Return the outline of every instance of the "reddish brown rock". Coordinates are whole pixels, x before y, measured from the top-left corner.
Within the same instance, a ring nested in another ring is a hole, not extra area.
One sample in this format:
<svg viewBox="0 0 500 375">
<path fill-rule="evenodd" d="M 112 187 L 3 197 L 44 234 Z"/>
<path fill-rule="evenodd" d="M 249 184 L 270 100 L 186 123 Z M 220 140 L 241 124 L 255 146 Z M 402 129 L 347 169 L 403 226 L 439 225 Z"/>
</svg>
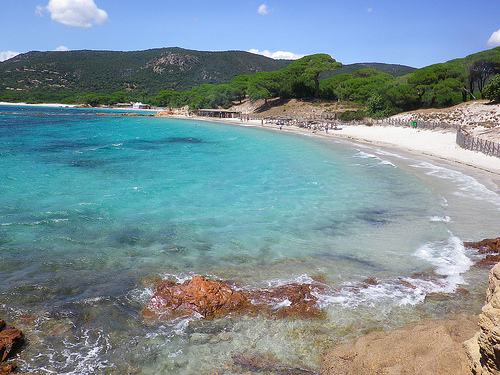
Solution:
<svg viewBox="0 0 500 375">
<path fill-rule="evenodd" d="M 371 285 L 378 285 L 378 281 L 375 277 L 371 277 L 369 278 L 368 278 L 363 281 L 364 285 L 362 285 L 366 288 L 367 288 Z"/>
<path fill-rule="evenodd" d="M 9 326 L 0 318 L 0 363 L 11 357 L 20 349 L 24 342 L 23 335 L 21 331 L 11 326 Z M 4 375 L 13 374 L 17 367 L 15 363 L 2 363 L 0 366 L 0 375 Z"/>
<path fill-rule="evenodd" d="M 143 316 L 151 316 L 160 315 L 165 317 L 189 316 L 196 313 L 200 314 L 204 317 L 210 317 L 239 310 L 246 307 L 249 303 L 248 297 L 245 293 L 233 290 L 231 287 L 221 282 L 205 279 L 196 275 L 188 282 L 181 285 L 170 281 L 161 281 L 156 284 L 156 291 L 147 306 L 143 311 Z"/>
<path fill-rule="evenodd" d="M 477 249 L 479 254 L 486 254 L 486 256 L 475 264 L 480 267 L 491 267 L 500 261 L 500 237 L 493 239 L 485 239 L 481 241 L 477 242 L 464 242 L 464 246 L 470 248 Z"/>
<path fill-rule="evenodd" d="M 313 317 L 323 315 L 317 306 L 317 298 L 313 293 L 322 289 L 318 286 L 309 284 L 298 284 L 292 283 L 268 290 L 259 291 L 255 291 L 250 294 L 255 305 L 258 305 L 261 310 L 277 317 L 283 318 L 288 316 L 299 317 Z"/>
<path fill-rule="evenodd" d="M 321 287 L 308 284 L 290 284 L 267 290 L 253 291 L 244 291 L 236 289 L 223 282 L 206 279 L 196 275 L 189 281 L 183 284 L 178 284 L 171 281 L 161 281 L 156 284 L 155 293 L 142 313 L 146 317 L 160 317 L 164 319 L 169 319 L 181 316 L 191 316 L 197 313 L 206 318 L 218 317 L 229 314 L 248 314 L 263 313 L 278 317 L 294 316 L 301 317 L 320 316 L 321 312 L 316 305 L 317 299 L 314 295 L 314 291 L 319 291 Z"/>
<path fill-rule="evenodd" d="M 482 259 L 477 262 L 476 261 L 476 266 L 486 268 L 490 268 L 500 261 L 500 254 L 488 254 Z"/>
<path fill-rule="evenodd" d="M 483 254 L 496 253 L 500 253 L 500 237 L 493 239 L 485 239 L 481 241 L 477 242 L 464 242 L 464 246 L 467 247 L 476 249 L 480 250 L 479 253 Z"/>
<path fill-rule="evenodd" d="M 22 332 L 19 330 L 7 325 L 4 321 L 0 319 L 0 362 L 6 360 L 10 356 L 11 356 L 23 345 L 24 341 Z"/>
</svg>

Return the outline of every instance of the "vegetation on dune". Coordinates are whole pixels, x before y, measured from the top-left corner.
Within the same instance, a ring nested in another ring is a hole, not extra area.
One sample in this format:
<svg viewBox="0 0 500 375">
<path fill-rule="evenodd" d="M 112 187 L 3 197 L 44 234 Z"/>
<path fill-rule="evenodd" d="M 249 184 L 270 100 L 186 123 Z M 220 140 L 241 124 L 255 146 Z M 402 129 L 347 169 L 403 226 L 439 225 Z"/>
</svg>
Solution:
<svg viewBox="0 0 500 375">
<path fill-rule="evenodd" d="M 500 102 L 500 74 L 498 74 L 493 78 L 491 79 L 489 83 L 485 87 L 483 93 L 486 99 L 488 99 L 494 102 Z"/>
<path fill-rule="evenodd" d="M 94 106 L 141 100 L 160 107 L 228 108 L 246 98 L 257 99 L 301 99 L 309 98 L 356 103 L 365 107 L 364 114 L 359 111 L 348 115 L 357 118 L 363 115 L 375 118 L 386 117 L 399 112 L 423 108 L 451 106 L 467 100 L 485 98 L 500 102 L 500 47 L 461 58 L 419 69 L 387 64 L 355 64 L 345 67 L 327 54 L 310 55 L 295 61 L 278 61 L 244 52 L 200 52 L 173 48 L 133 52 L 85 51 L 63 52 L 31 52 L 0 64 L 0 100 L 9 101 L 84 103 Z"/>
</svg>

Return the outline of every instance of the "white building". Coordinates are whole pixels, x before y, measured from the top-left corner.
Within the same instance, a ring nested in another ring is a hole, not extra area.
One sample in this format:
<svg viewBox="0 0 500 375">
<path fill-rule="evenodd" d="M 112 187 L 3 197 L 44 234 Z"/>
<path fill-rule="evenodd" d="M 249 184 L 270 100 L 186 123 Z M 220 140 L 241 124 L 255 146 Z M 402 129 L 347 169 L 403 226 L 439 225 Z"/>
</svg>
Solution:
<svg viewBox="0 0 500 375">
<path fill-rule="evenodd" d="M 147 104 L 143 104 L 142 102 L 132 102 L 132 108 L 135 109 L 150 109 L 151 107 L 151 106 Z"/>
</svg>

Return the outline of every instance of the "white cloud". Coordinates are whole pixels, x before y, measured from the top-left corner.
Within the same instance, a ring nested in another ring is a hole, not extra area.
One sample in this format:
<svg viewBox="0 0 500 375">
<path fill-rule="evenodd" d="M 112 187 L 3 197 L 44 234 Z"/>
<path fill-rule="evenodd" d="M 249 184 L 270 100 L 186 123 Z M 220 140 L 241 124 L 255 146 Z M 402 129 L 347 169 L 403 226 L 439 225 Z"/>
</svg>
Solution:
<svg viewBox="0 0 500 375">
<path fill-rule="evenodd" d="M 306 55 L 300 54 L 295 54 L 291 52 L 287 52 L 281 51 L 273 52 L 267 51 L 269 50 L 260 51 L 256 49 L 250 49 L 248 52 L 265 56 L 274 59 L 283 59 L 294 60 L 299 59 L 305 56 Z"/>
<path fill-rule="evenodd" d="M 367 8 L 367 12 L 370 13 L 373 11 L 373 8 Z"/>
<path fill-rule="evenodd" d="M 5 52 L 0 52 L 0 62 L 5 61 L 16 56 L 20 54 L 19 52 L 7 51 L 3 51 Z"/>
<path fill-rule="evenodd" d="M 56 48 L 55 51 L 69 51 L 69 48 L 65 46 L 60 46 Z"/>
<path fill-rule="evenodd" d="M 258 9 L 258 13 L 262 15 L 267 15 L 269 13 L 269 9 L 267 5 L 265 3 L 261 5 L 260 5 Z"/>
<path fill-rule="evenodd" d="M 51 18 L 55 21 L 71 27 L 89 28 L 94 24 L 98 24 L 100 25 L 108 22 L 108 16 L 106 11 L 98 8 L 94 2 L 94 0 L 50 0 L 46 7 L 37 6 L 35 13 L 39 15 L 43 15 L 43 11 L 47 11 L 51 14 Z"/>
<path fill-rule="evenodd" d="M 488 45 L 493 47 L 500 46 L 500 28 L 499 30 L 493 33 L 487 42 L 487 46 Z"/>
</svg>

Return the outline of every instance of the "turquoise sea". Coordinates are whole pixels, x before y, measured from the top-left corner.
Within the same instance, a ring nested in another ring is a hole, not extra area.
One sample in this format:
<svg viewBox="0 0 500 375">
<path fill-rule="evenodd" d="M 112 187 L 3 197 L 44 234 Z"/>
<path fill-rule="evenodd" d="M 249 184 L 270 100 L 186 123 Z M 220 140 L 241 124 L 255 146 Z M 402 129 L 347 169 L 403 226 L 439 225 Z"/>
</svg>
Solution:
<svg viewBox="0 0 500 375">
<path fill-rule="evenodd" d="M 100 115 L 101 111 L 66 108 L 0 106 L 0 317 L 24 331 L 29 343 L 19 356 L 20 371 L 47 374 L 219 374 L 252 373 L 253 369 L 239 369 L 232 361 L 236 355 L 264 355 L 285 366 L 318 370 L 323 350 L 373 330 L 396 328 L 411 322 L 458 312 L 477 314 L 484 300 L 488 271 L 472 265 L 477 256 L 461 242 L 499 236 L 500 194 L 457 168 L 367 146 L 249 126 L 237 126 L 196 120 Z M 140 313 L 152 295 L 154 281 L 164 277 L 184 282 L 195 274 L 218 280 L 231 280 L 252 289 L 319 280 L 326 290 L 318 297 L 325 319 L 275 319 L 259 316 L 203 320 L 145 321 Z"/>
</svg>

